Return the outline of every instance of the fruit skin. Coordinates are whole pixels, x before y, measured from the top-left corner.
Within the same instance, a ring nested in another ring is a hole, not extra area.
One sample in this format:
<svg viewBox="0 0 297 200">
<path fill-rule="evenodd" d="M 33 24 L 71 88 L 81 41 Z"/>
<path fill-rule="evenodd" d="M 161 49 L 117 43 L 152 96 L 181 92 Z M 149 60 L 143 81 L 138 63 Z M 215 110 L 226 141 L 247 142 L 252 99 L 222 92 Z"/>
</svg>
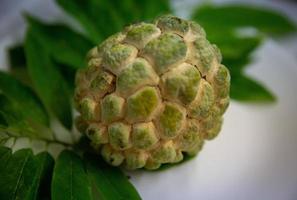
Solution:
<svg viewBox="0 0 297 200">
<path fill-rule="evenodd" d="M 76 80 L 75 103 L 80 115 L 77 120 L 77 128 L 89 138 L 94 149 L 110 164 L 114 166 L 123 166 L 129 169 L 146 168 L 151 170 L 159 168 L 162 164 L 181 162 L 184 154 L 195 155 L 200 151 L 205 140 L 215 139 L 221 128 L 222 122 L 222 116 L 229 104 L 229 98 L 230 76 L 227 68 L 220 63 L 222 58 L 218 48 L 207 40 L 205 32 L 197 23 L 185 20 L 169 15 L 159 17 L 154 23 L 140 23 L 128 26 L 121 32 L 111 36 L 88 53 L 88 65 L 77 72 Z"/>
</svg>

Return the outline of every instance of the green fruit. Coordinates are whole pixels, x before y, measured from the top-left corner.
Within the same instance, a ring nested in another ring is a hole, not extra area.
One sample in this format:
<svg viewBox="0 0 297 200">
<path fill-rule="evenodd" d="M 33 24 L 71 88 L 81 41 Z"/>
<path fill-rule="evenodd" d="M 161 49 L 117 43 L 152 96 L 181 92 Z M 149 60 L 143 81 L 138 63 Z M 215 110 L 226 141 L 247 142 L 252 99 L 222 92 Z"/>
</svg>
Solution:
<svg viewBox="0 0 297 200">
<path fill-rule="evenodd" d="M 145 168 L 153 170 L 166 163 L 174 163 L 182 161 L 184 154 L 195 155 L 200 151 L 205 140 L 213 139 L 219 133 L 222 123 L 222 116 L 229 104 L 229 98 L 230 76 L 227 68 L 220 63 L 222 58 L 218 48 L 207 40 L 205 32 L 197 23 L 166 15 L 157 19 L 154 24 L 148 23 L 140 23 L 129 26 L 122 31 L 110 37 L 97 47 L 92 48 L 88 55 L 88 65 L 77 73 L 76 82 L 75 103 L 80 115 L 77 121 L 77 126 L 80 131 L 87 135 L 96 151 L 101 153 L 102 157 L 113 166 L 123 166 L 129 169 Z"/>
</svg>

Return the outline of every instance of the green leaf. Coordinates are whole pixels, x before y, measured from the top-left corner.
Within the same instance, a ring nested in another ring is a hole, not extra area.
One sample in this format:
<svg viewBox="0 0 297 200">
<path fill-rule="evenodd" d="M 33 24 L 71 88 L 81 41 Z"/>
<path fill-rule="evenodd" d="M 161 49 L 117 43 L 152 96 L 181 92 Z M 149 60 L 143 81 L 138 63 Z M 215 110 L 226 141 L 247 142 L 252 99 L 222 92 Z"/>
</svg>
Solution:
<svg viewBox="0 0 297 200">
<path fill-rule="evenodd" d="M 25 199 L 23 200 L 35 199 L 38 191 L 40 181 L 42 177 L 45 173 L 44 169 L 46 168 L 47 164 L 51 163 L 49 157 L 43 158 L 42 159 L 43 155 L 34 157 L 32 151 L 28 149 L 23 149 L 14 153 L 6 165 L 5 169 L 0 171 L 0 198 L 5 200 L 16 199 Z"/>
<path fill-rule="evenodd" d="M 92 155 L 88 154 L 90 155 L 85 155 L 84 160 L 86 164 L 87 172 L 91 182 L 95 185 L 97 190 L 99 194 L 100 199 L 105 200 L 115 200 L 122 199 L 137 200 L 141 199 L 140 195 L 137 192 L 133 185 L 129 182 L 127 178 L 119 168 L 109 166 L 98 156 Z"/>
<path fill-rule="evenodd" d="M 3 127 L 0 123 L 0 146 L 6 143 L 6 142 L 10 137 L 6 134 L 8 133 L 6 133 L 1 129 L 5 129 L 8 127 Z M 0 115 L 1 117 L 1 113 Z"/>
<path fill-rule="evenodd" d="M 14 46 L 13 46 L 8 49 L 8 52 L 9 66 L 13 68 L 23 68 L 26 64 L 26 59 L 24 51 L 24 49 L 23 45 L 19 44 Z"/>
<path fill-rule="evenodd" d="M 49 122 L 48 116 L 41 102 L 36 95 L 31 89 L 20 82 L 11 76 L 3 72 L 0 72 L 0 91 L 15 102 L 19 108 L 19 112 L 23 113 L 24 118 L 29 119 L 32 121 L 42 124 L 46 126 L 50 123 Z"/>
<path fill-rule="evenodd" d="M 81 24 L 85 29 L 87 33 L 89 38 L 95 43 L 97 43 L 103 39 L 100 29 L 103 26 L 97 27 L 96 22 L 99 21 L 101 22 L 105 19 L 103 19 L 98 18 L 97 20 L 95 15 L 94 17 L 94 13 L 90 10 L 94 11 L 96 9 L 94 8 L 92 9 L 91 5 L 90 0 L 86 1 L 82 0 L 74 0 L 70 1 L 64 0 L 57 0 L 56 2 L 67 12 L 75 17 Z M 98 13 L 102 12 L 98 9 Z M 114 26 L 111 23 L 110 26 Z"/>
<path fill-rule="evenodd" d="M 68 88 L 71 95 L 72 97 L 74 93 L 75 83 L 75 77 L 77 69 L 76 71 L 74 68 L 67 65 L 65 65 L 55 62 L 53 62 L 55 65 L 59 67 L 59 71 L 63 77 L 66 83 Z"/>
<path fill-rule="evenodd" d="M 0 112 L 0 129 L 3 128 L 7 128 L 8 126 L 8 122 L 6 120 L 4 115 L 6 114 L 2 112 Z"/>
<path fill-rule="evenodd" d="M 163 14 L 168 14 L 172 12 L 170 5 L 170 1 L 168 0 L 150 0 L 140 1 L 134 0 L 134 2 L 138 2 L 142 9 L 141 8 L 142 18 L 144 20 L 151 20 L 155 18 L 157 16 Z"/>
<path fill-rule="evenodd" d="M 246 66 L 247 68 L 248 64 L 250 64 L 252 59 L 251 59 L 249 55 L 244 55 L 240 58 L 236 59 L 227 59 L 229 58 L 223 59 L 223 62 L 222 62 L 229 70 L 232 78 L 237 76 L 241 76 L 242 73 Z"/>
<path fill-rule="evenodd" d="M 51 140 L 53 137 L 53 135 L 49 128 L 46 127 L 37 123 L 29 116 L 23 113 L 23 109 L 22 106 L 20 106 L 14 101 L 8 98 L 4 95 L 0 93 L 0 115 L 3 120 L 2 124 L 2 126 L 0 122 L 0 133 L 2 131 L 6 133 L 5 137 L 18 137 L 25 137 Z"/>
<path fill-rule="evenodd" d="M 7 164 L 12 156 L 12 152 L 11 149 L 6 147 L 0 146 L 0 163 L 1 161 L 0 170 L 0 175 L 5 169 Z"/>
<path fill-rule="evenodd" d="M 52 112 L 66 128 L 70 129 L 72 126 L 72 113 L 70 101 L 70 94 L 65 81 L 55 65 L 53 63 L 50 57 L 50 54 L 43 45 L 43 43 L 32 33 L 31 29 L 29 29 L 26 36 L 25 47 L 26 56 L 28 61 L 28 68 L 29 74 L 32 80 L 33 85 L 45 106 L 46 106 L 48 110 Z"/>
<path fill-rule="evenodd" d="M 231 98 L 232 98 L 239 101 L 252 102 L 274 102 L 276 101 L 276 97 L 267 89 L 259 83 L 256 81 L 246 76 L 237 74 L 236 76 L 232 76 L 231 83 L 231 89 L 230 94 Z"/>
<path fill-rule="evenodd" d="M 85 57 L 87 53 L 93 46 L 93 44 L 83 36 L 75 32 L 67 26 L 60 24 L 55 24 L 49 25 L 42 22 L 30 16 L 27 16 L 27 20 L 28 20 L 31 32 L 34 36 L 39 38 L 43 45 L 49 52 L 55 61 L 59 63 L 67 65 L 76 69 L 80 68 L 85 66 Z"/>
<path fill-rule="evenodd" d="M 5 131 L 11 132 L 17 136 L 34 136 L 35 134 L 34 130 L 32 130 L 30 126 L 24 117 L 22 113 L 17 107 L 16 103 L 7 98 L 4 94 L 0 94 L 0 114 L 2 117 L 4 122 L 6 122 L 5 126 L 0 127 L 0 130 Z"/>
<path fill-rule="evenodd" d="M 57 3 L 67 12 L 78 20 L 80 24 L 84 27 L 87 32 L 89 38 L 96 44 L 97 44 L 104 39 L 109 36 L 121 30 L 125 26 L 133 22 L 146 20 L 150 20 L 160 14 L 170 12 L 169 0 L 145 0 L 141 1 L 133 0 L 87 0 L 89 1 L 81 0 L 57 0 Z"/>
<path fill-rule="evenodd" d="M 261 7 L 257 7 L 248 5 L 226 5 L 220 6 L 206 5 L 197 8 L 191 17 L 201 24 L 206 30 L 208 32 L 209 29 L 214 29 L 214 28 L 218 31 L 222 30 L 231 29 L 231 30 L 244 27 L 254 27 L 259 30 L 265 33 L 270 34 L 277 35 L 281 35 L 295 31 L 296 31 L 296 25 L 288 18 L 284 15 L 275 11 Z"/>
<path fill-rule="evenodd" d="M 33 182 L 32 187 L 34 189 L 32 192 L 32 199 L 37 199 L 35 198 L 42 195 L 41 193 L 48 189 L 49 191 L 50 187 L 47 183 L 47 182 L 50 176 L 50 179 L 53 171 L 54 164 L 54 160 L 49 153 L 45 152 L 42 152 L 35 156 L 34 159 L 36 163 L 37 167 L 36 173 L 34 179 L 34 184 Z M 49 186 L 46 189 L 45 187 Z"/>
<path fill-rule="evenodd" d="M 24 46 L 22 44 L 19 44 L 9 47 L 7 51 L 9 63 L 9 72 L 16 78 L 27 85 L 31 86 L 31 82 L 26 66 L 26 59 L 24 50 Z"/>
<path fill-rule="evenodd" d="M 228 59 L 228 60 L 233 59 L 240 59 L 248 55 L 252 52 L 260 45 L 262 41 L 262 37 L 258 36 L 245 37 L 239 36 L 236 35 L 231 33 L 227 34 L 220 34 L 214 33 L 216 34 L 208 34 L 208 38 L 211 43 L 216 44 L 219 48 L 222 54 L 223 58 L 223 60 Z"/>
<path fill-rule="evenodd" d="M 11 155 L 11 149 L 7 147 L 0 146 L 0 157 L 1 163 L 2 165 L 0 166 L 5 166 L 6 163 L 4 161 L 4 164 L 2 163 L 3 159 L 6 160 L 4 158 L 8 156 L 9 155 Z"/>
<path fill-rule="evenodd" d="M 231 85 L 230 94 L 231 98 L 239 101 L 248 102 L 258 103 L 260 102 L 264 103 L 275 102 L 276 98 L 274 94 L 267 89 L 257 81 L 253 80 L 245 75 L 244 74 L 244 68 L 247 67 L 251 60 L 251 58 L 247 55 L 243 55 L 245 56 L 240 59 L 227 59 L 223 60 L 223 64 L 228 67 L 229 70 L 231 75 Z"/>
<path fill-rule="evenodd" d="M 241 101 L 250 102 L 274 102 L 276 99 L 272 93 L 258 82 L 244 75 L 244 69 L 250 61 L 252 53 L 261 43 L 264 35 L 258 34 L 254 34 L 251 36 L 246 36 L 238 34 L 237 30 L 241 28 L 252 27 L 268 34 L 281 35 L 295 31 L 296 27 L 289 19 L 282 15 L 273 11 L 266 9 L 241 5 L 227 5 L 219 6 L 205 5 L 207 6 L 198 7 L 193 14 L 192 18 L 203 26 L 206 30 L 208 39 L 219 47 L 222 53 L 223 59 L 223 64 L 227 66 L 230 71 L 231 77 L 231 98 Z"/>
<path fill-rule="evenodd" d="M 121 1 L 117 0 L 109 0 L 111 9 L 117 8 L 117 10 L 121 18 L 125 19 L 124 21 L 126 25 L 133 22 L 148 21 L 150 21 L 158 16 L 158 15 L 171 13 L 172 11 L 170 6 L 170 2 L 167 0 L 144 0 L 140 1 L 134 0 L 125 0 Z"/>
<path fill-rule="evenodd" d="M 51 189 L 52 187 L 52 199 L 55 200 L 73 199 L 80 200 L 86 200 L 91 199 L 91 186 L 88 180 L 87 174 L 86 174 L 82 160 L 74 153 L 70 151 L 64 150 L 59 156 L 56 162 L 54 169 L 52 184 Z"/>
</svg>

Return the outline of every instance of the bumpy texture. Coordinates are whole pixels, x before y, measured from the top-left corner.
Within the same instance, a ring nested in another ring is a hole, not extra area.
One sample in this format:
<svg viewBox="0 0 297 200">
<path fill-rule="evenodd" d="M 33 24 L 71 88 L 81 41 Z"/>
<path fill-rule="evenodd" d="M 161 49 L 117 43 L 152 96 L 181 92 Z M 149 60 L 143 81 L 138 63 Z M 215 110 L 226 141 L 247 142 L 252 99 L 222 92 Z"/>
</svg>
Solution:
<svg viewBox="0 0 297 200">
<path fill-rule="evenodd" d="M 153 23 L 140 23 L 129 26 L 125 30 L 110 37 L 97 47 L 92 48 L 88 55 L 88 66 L 82 69 L 77 73 L 76 82 L 75 101 L 77 108 L 81 115 L 77 118 L 76 124 L 78 129 L 89 137 L 95 150 L 100 153 L 107 162 L 115 166 L 122 165 L 128 169 L 135 169 L 144 167 L 148 169 L 158 169 L 161 164 L 180 162 L 185 154 L 195 155 L 199 152 L 205 140 L 213 139 L 219 133 L 222 123 L 222 116 L 229 104 L 229 96 L 230 76 L 226 67 L 221 64 L 221 55 L 217 47 L 209 43 L 203 29 L 195 22 L 183 20 L 173 16 L 162 16 Z"/>
</svg>

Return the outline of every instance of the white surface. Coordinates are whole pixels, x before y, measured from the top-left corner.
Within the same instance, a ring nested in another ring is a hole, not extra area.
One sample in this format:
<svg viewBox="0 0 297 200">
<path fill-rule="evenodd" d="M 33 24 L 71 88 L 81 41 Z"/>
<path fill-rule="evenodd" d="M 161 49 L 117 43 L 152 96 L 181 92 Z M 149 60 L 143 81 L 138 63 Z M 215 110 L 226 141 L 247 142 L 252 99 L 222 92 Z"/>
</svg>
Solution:
<svg viewBox="0 0 297 200">
<path fill-rule="evenodd" d="M 296 35 L 288 39 L 281 41 L 268 40 L 255 55 L 255 61 L 247 72 L 268 86 L 278 97 L 278 104 L 266 105 L 251 105 L 232 102 L 225 116 L 225 121 L 222 132 L 216 139 L 206 144 L 198 157 L 182 165 L 160 172 L 147 172 L 139 171 L 131 173 L 131 180 L 139 191 L 144 200 L 157 200 L 161 199 L 180 200 L 252 200 L 297 200 L 297 109 L 296 105 L 297 99 L 297 53 L 295 44 L 297 40 Z M 50 1 L 44 1 L 28 0 L 27 3 L 22 3 L 15 7 L 13 12 L 9 12 L 8 18 L 3 19 L 4 14 L 0 14 L 0 60 L 1 68 L 6 67 L 4 51 L 7 45 L 20 41 L 25 27 L 18 12 L 24 8 L 37 15 L 50 20 L 59 18 L 63 15 L 63 20 L 71 21 Z M 277 2 L 260 1 L 261 4 L 267 4 L 272 7 L 281 9 L 297 21 L 296 17 L 292 11 L 297 9 L 292 3 L 281 4 Z M 194 4 L 189 1 L 181 3 L 175 0 L 176 7 L 180 9 L 179 13 L 186 16 L 185 7 Z"/>
</svg>

